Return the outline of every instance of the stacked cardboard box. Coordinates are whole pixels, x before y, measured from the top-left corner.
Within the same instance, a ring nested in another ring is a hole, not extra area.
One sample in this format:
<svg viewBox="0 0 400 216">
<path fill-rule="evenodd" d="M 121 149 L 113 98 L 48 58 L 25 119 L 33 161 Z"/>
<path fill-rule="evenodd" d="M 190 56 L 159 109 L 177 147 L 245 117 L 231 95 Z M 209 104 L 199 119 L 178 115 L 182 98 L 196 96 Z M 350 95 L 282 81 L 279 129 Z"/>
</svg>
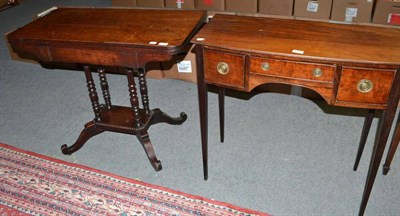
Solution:
<svg viewBox="0 0 400 216">
<path fill-rule="evenodd" d="M 382 24 L 399 25 L 400 15 L 400 0 L 278 0 L 189 0 L 112 0 L 112 5 L 121 7 L 125 6 L 134 7 L 173 8 L 209 10 L 208 11 L 244 13 L 258 15 L 268 15 L 293 16 L 297 18 L 302 18 L 321 19 L 326 20 L 331 19 L 335 21 L 368 23 L 371 22 Z"/>
<path fill-rule="evenodd" d="M 180 55 L 174 56 L 171 61 L 161 63 L 163 77 L 167 78 L 183 80 L 195 83 L 197 79 L 196 66 L 196 57 L 193 49 L 193 45 L 188 52 Z"/>
<path fill-rule="evenodd" d="M 382 24 L 396 25 L 400 25 L 400 0 L 377 0 L 375 9 L 373 17 L 373 23 Z"/>
<path fill-rule="evenodd" d="M 141 7 L 151 7 L 160 8 L 164 8 L 164 0 L 135 0 L 137 1 L 137 5 Z"/>
<path fill-rule="evenodd" d="M 257 13 L 257 0 L 226 0 L 225 3 L 225 10 L 227 11 L 243 13 Z"/>
<path fill-rule="evenodd" d="M 293 0 L 278 0 L 280 1 L 272 0 L 258 0 L 258 13 L 272 15 L 292 16 L 293 12 L 293 8 L 294 2 Z"/>
<path fill-rule="evenodd" d="M 224 11 L 225 9 L 225 0 L 195 0 L 195 5 L 196 9 L 204 10 L 217 11 Z"/>
<path fill-rule="evenodd" d="M 334 0 L 332 9 L 331 18 L 332 20 L 348 22 L 354 22 L 369 23 L 371 20 L 372 16 L 373 0 Z"/>
<path fill-rule="evenodd" d="M 195 7 L 194 0 L 165 0 L 165 7 L 170 8 L 174 8 L 191 9 L 195 9 Z"/>
<path fill-rule="evenodd" d="M 307 0 L 296 0 L 295 3 L 294 12 L 294 16 L 297 17 L 303 18 L 324 19 L 329 19 L 330 17 L 332 4 L 332 0 L 311 0 L 313 1 Z"/>
</svg>

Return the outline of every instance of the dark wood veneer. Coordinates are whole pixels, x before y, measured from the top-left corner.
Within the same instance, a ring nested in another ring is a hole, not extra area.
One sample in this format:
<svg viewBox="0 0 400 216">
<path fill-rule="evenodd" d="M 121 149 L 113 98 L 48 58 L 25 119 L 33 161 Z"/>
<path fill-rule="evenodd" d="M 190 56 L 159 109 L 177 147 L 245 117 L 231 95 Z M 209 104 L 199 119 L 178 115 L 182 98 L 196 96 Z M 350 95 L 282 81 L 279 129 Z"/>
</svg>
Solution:
<svg viewBox="0 0 400 216">
<path fill-rule="evenodd" d="M 111 131 L 136 135 L 155 170 L 162 170 L 161 162 L 157 159 L 147 131 L 151 125 L 163 122 L 170 124 L 181 124 L 187 119 L 187 115 L 182 112 L 178 118 L 173 118 L 164 113 L 159 109 L 150 109 L 150 106 L 144 68 L 149 61 L 167 61 L 175 55 L 185 51 L 189 48 L 190 39 L 200 28 L 204 24 L 206 17 L 206 11 L 165 10 L 86 8 L 59 8 L 46 15 L 7 35 L 8 40 L 14 51 L 21 55 L 27 54 L 36 58 L 44 65 L 55 67 L 60 63 L 79 65 L 84 70 L 90 99 L 94 114 L 94 119 L 86 124 L 80 135 L 72 146 L 62 145 L 61 149 L 63 154 L 71 154 L 78 150 L 92 137 L 105 131 Z M 124 68 L 128 83 L 130 107 L 124 107 L 112 105 L 110 92 L 106 76 L 107 68 L 120 67 Z M 105 104 L 100 104 L 99 98 L 92 75 L 93 67 L 99 74 L 100 84 Z M 141 96 L 139 101 L 139 92 Z"/>
<path fill-rule="evenodd" d="M 180 53 L 185 48 L 196 31 L 203 25 L 206 16 L 204 11 L 174 10 L 157 10 L 93 8 L 60 8 L 47 15 L 38 19 L 11 33 L 7 36 L 14 50 L 19 53 L 30 53 L 45 62 L 64 62 L 126 67 L 134 68 L 143 67 L 150 61 L 166 61 L 171 59 L 173 55 Z M 149 42 L 164 42 L 168 45 L 149 44 Z M 198 22 L 201 18 L 203 22 Z"/>
</svg>

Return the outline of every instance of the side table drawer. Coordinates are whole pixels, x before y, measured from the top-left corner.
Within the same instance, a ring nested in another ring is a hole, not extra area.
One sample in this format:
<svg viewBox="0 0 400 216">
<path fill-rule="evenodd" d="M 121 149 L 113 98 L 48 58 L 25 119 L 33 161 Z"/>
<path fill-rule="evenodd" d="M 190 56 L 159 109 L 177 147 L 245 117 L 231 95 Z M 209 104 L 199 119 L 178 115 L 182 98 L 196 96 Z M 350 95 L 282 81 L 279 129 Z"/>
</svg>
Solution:
<svg viewBox="0 0 400 216">
<path fill-rule="evenodd" d="M 395 70 L 375 70 L 359 68 L 343 67 L 339 84 L 337 94 L 336 101 L 339 102 L 362 103 L 386 105 L 387 101 L 392 85 L 395 75 Z"/>
<path fill-rule="evenodd" d="M 298 62 L 287 61 L 264 58 L 251 57 L 250 60 L 250 72 L 253 73 L 263 75 L 270 75 L 276 77 L 296 79 L 321 82 L 326 82 L 333 83 L 335 70 L 336 67 L 333 65 L 328 65 Z"/>
<path fill-rule="evenodd" d="M 226 86 L 229 87 L 233 87 L 237 89 L 244 89 L 244 70 L 245 60 L 244 55 L 239 55 L 226 53 L 205 49 L 204 52 L 204 71 L 205 81 L 208 83 Z"/>
</svg>

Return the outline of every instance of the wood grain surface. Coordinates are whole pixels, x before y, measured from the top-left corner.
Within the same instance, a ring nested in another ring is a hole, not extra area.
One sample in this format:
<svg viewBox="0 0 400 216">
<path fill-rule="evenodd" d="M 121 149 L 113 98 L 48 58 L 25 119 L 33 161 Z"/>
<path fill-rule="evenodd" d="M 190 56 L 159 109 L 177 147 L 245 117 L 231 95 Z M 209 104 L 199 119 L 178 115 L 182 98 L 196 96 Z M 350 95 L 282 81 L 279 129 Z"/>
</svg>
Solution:
<svg viewBox="0 0 400 216">
<path fill-rule="evenodd" d="M 231 15 L 216 14 L 210 21 L 192 40 L 193 43 L 223 48 L 264 53 L 285 55 L 300 58 L 326 59 L 338 61 L 354 61 L 374 63 L 400 64 L 400 29 L 382 27 L 357 25 L 335 24 L 324 22 L 253 17 L 243 17 Z M 304 51 L 304 54 L 296 54 L 291 51 L 296 50 Z M 200 42 L 198 38 L 202 39 Z"/>
<path fill-rule="evenodd" d="M 175 55 L 186 51 L 189 47 L 190 40 L 193 36 L 203 25 L 206 19 L 206 11 L 170 10 L 103 8 L 59 8 L 46 15 L 8 34 L 7 38 L 15 52 L 22 56 L 35 57 L 35 60 L 42 62 L 70 63 L 136 68 L 143 67 L 150 61 L 168 61 Z"/>
<path fill-rule="evenodd" d="M 118 45 L 124 46 L 128 45 L 143 46 L 150 46 L 149 42 L 158 42 L 167 43 L 166 47 L 171 48 L 182 44 L 189 39 L 195 26 L 199 25 L 199 20 L 205 15 L 205 11 L 157 10 L 126 9 L 92 8 L 59 8 L 47 15 L 32 22 L 20 29 L 10 35 L 11 38 L 16 38 L 34 40 L 48 41 L 54 44 L 56 42 L 65 42 L 98 43 Z M 152 46 L 161 46 L 157 44 Z"/>
</svg>

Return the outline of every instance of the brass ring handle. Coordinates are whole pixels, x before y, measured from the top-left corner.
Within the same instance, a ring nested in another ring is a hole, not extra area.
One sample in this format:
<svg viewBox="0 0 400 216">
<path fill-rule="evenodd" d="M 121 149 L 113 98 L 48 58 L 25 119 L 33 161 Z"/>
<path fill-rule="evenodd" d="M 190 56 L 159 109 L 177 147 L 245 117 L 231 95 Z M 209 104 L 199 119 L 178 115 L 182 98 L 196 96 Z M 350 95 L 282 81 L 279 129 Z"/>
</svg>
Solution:
<svg viewBox="0 0 400 216">
<path fill-rule="evenodd" d="M 362 93 L 366 93 L 370 92 L 373 88 L 373 82 L 371 80 L 365 79 L 363 79 L 358 82 L 357 87 L 358 91 Z"/>
<path fill-rule="evenodd" d="M 313 76 L 319 78 L 317 77 L 321 77 L 323 74 L 323 70 L 320 68 L 315 68 L 313 71 Z"/>
<path fill-rule="evenodd" d="M 270 64 L 266 62 L 265 62 L 261 64 L 261 67 L 263 71 L 268 71 L 270 68 Z"/>
<path fill-rule="evenodd" d="M 229 65 L 227 63 L 223 62 L 219 62 L 217 65 L 217 70 L 220 74 L 224 75 L 228 74 L 229 70 Z"/>
</svg>

